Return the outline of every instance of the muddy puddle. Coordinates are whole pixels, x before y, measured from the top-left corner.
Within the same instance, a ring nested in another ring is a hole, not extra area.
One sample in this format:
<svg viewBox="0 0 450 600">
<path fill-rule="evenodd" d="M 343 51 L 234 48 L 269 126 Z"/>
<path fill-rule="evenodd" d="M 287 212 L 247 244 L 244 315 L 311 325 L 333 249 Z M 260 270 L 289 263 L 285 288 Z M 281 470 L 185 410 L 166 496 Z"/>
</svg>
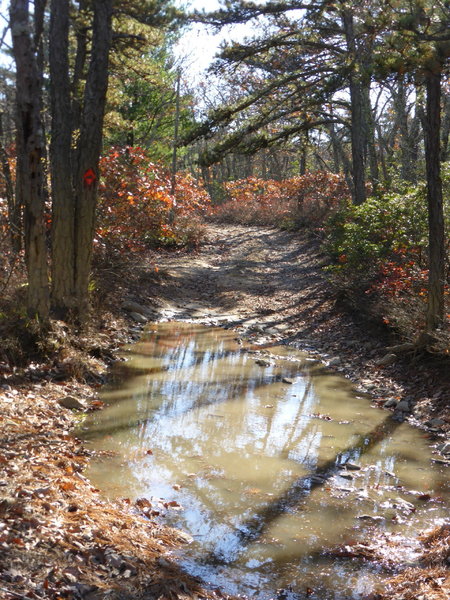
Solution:
<svg viewBox="0 0 450 600">
<path fill-rule="evenodd" d="M 186 570 L 226 592 L 260 598 L 358 599 L 383 584 L 383 568 L 350 556 L 338 558 L 327 550 L 383 536 L 386 531 L 412 536 L 445 520 L 450 492 L 445 467 L 433 462 L 428 440 L 422 432 L 392 419 L 389 412 L 372 407 L 367 398 L 358 397 L 350 382 L 328 370 L 307 355 L 284 346 L 265 348 L 266 353 L 240 347 L 232 331 L 185 323 L 162 323 L 150 326 L 141 341 L 126 350 L 126 362 L 118 364 L 112 384 L 101 394 L 108 408 L 87 418 L 79 433 L 96 449 L 112 453 L 93 463 L 86 476 L 109 497 L 148 498 L 157 509 L 159 497 L 165 500 L 168 523 L 189 533 L 194 541 L 180 552 L 179 560 Z M 404 563 L 415 563 L 415 547 L 404 547 Z"/>
</svg>

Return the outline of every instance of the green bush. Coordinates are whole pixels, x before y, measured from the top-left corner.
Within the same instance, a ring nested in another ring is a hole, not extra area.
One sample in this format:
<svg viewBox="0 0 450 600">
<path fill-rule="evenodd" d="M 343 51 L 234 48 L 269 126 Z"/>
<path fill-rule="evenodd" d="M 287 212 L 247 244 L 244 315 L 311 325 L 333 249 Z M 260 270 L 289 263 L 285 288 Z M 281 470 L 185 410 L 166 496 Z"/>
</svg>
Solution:
<svg viewBox="0 0 450 600">
<path fill-rule="evenodd" d="M 327 225 L 326 249 L 334 264 L 329 267 L 330 271 L 348 279 L 354 279 L 359 286 L 364 286 L 379 274 L 381 265 L 386 261 L 395 260 L 404 261 L 406 256 L 413 259 L 421 269 L 426 266 L 426 253 L 428 242 L 426 187 L 423 183 L 401 193 L 386 194 L 381 197 L 370 197 L 362 206 L 352 206 L 348 205 L 332 216 Z M 445 206 L 447 230 L 450 220 L 450 204 L 448 194 L 450 187 L 450 166 L 446 165 L 444 180 L 445 184 Z"/>
<path fill-rule="evenodd" d="M 332 260 L 327 269 L 331 274 L 331 278 L 341 298 L 356 309 L 369 314 L 371 318 L 386 324 L 404 339 L 414 340 L 418 332 L 424 328 L 427 297 L 428 275 L 428 224 L 426 186 L 422 183 L 410 188 L 401 190 L 399 185 L 395 193 L 387 193 L 379 197 L 371 197 L 361 206 L 345 205 L 327 221 L 325 249 Z M 450 163 L 443 165 L 444 211 L 447 251 L 449 247 L 450 207 Z M 447 282 L 444 289 L 445 314 L 450 314 L 449 260 L 447 256 Z M 444 335 L 438 346 L 448 355 L 449 338 Z"/>
</svg>

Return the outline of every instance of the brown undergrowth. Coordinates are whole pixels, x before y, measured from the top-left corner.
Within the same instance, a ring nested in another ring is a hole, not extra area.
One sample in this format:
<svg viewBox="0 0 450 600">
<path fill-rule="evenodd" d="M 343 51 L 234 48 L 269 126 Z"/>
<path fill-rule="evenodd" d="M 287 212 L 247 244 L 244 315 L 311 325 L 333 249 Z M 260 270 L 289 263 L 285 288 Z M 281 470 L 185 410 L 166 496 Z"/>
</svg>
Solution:
<svg viewBox="0 0 450 600">
<path fill-rule="evenodd" d="M 70 434 L 78 420 L 77 413 L 64 406 L 64 399 L 75 398 L 86 411 L 102 408 L 96 396 L 121 346 L 140 333 L 121 307 L 125 297 L 156 310 L 167 304 L 196 302 L 218 311 L 237 313 L 242 324 L 256 321 L 284 329 L 282 343 L 314 343 L 323 356 L 340 354 L 343 372 L 351 364 L 348 374 L 354 381 L 365 381 L 396 396 L 416 393 L 423 406 L 422 421 L 432 416 L 448 417 L 448 397 L 444 388 L 442 371 L 420 361 L 404 372 L 407 363 L 382 367 L 375 363 L 384 353 L 385 340 L 340 309 L 321 274 L 321 261 L 316 244 L 295 234 L 266 229 L 213 226 L 204 247 L 190 256 L 180 251 L 131 259 L 116 265 L 100 259 L 96 265 L 93 319 L 86 331 L 78 332 L 63 322 L 54 322 L 44 336 L 23 316 L 23 272 L 16 268 L 1 301 L 0 399 L 0 598 L 77 598 L 98 599 L 218 597 L 220 592 L 204 591 L 198 581 L 181 572 L 169 551 L 184 541 L 182 535 L 163 526 L 161 518 L 172 507 L 144 498 L 135 503 L 125 500 L 112 502 L 102 497 L 82 474 L 91 452 Z M 407 570 L 394 578 L 380 597 L 384 600 L 441 600 L 448 587 L 448 529 L 442 529 L 424 540 L 424 556 L 420 570 Z M 406 582 L 416 585 L 416 596 L 406 596 Z M 379 560 L 374 549 L 371 558 Z"/>
<path fill-rule="evenodd" d="M 450 524 L 445 524 L 422 536 L 421 540 L 423 547 L 423 551 L 419 560 L 420 566 L 406 569 L 387 583 L 386 590 L 376 595 L 376 600 L 447 600 L 450 596 L 450 575 L 449 570 L 450 548 Z"/>
<path fill-rule="evenodd" d="M 182 534 L 156 522 L 154 517 L 172 509 L 164 503 L 141 499 L 135 502 L 125 499 L 114 502 L 104 499 L 82 474 L 90 455 L 82 443 L 70 434 L 76 422 L 76 415 L 59 403 L 65 398 L 75 398 L 90 410 L 101 408 L 94 388 L 72 377 L 59 382 L 33 375 L 34 368 L 7 378 L 12 385 L 3 382 L 0 397 L 0 464 L 1 468 L 0 535 L 0 598 L 107 598 L 119 599 L 149 597 L 214 597 L 213 593 L 204 591 L 196 580 L 182 573 L 166 552 L 186 541 Z"/>
<path fill-rule="evenodd" d="M 181 571 L 170 555 L 170 551 L 187 541 L 183 534 L 163 525 L 164 514 L 173 508 L 165 502 L 145 499 L 109 501 L 82 474 L 92 453 L 72 434 L 83 411 L 98 410 L 103 406 L 97 395 L 120 346 L 131 340 L 131 324 L 120 308 L 124 295 L 132 289 L 139 288 L 144 296 L 155 283 L 156 272 L 149 259 L 145 264 L 118 264 L 116 268 L 101 261 L 96 270 L 97 283 L 92 319 L 87 328 L 80 331 L 61 321 L 53 321 L 44 329 L 26 317 L 23 271 L 15 270 L 1 301 L 0 392 L 0 598 L 79 599 L 95 600 L 105 598 L 116 600 L 147 598 L 216 598 L 215 592 L 203 589 L 200 582 Z"/>
</svg>

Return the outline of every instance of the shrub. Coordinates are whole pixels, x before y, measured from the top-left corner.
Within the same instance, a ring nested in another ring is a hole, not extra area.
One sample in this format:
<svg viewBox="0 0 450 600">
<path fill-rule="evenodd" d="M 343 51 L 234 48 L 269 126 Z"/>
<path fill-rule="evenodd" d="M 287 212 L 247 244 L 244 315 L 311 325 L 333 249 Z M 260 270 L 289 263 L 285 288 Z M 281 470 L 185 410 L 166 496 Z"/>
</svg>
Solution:
<svg viewBox="0 0 450 600">
<path fill-rule="evenodd" d="M 224 183 L 226 200 L 214 208 L 214 218 L 220 221 L 247 224 L 269 225 L 287 228 L 294 228 L 304 225 L 320 227 L 328 216 L 335 211 L 348 197 L 348 189 L 342 176 L 323 171 L 309 172 L 305 175 L 279 181 L 273 180 L 266 180 L 254 177 Z"/>
<path fill-rule="evenodd" d="M 144 149 L 136 147 L 114 148 L 101 159 L 102 181 L 100 185 L 97 235 L 96 246 L 104 250 L 120 252 L 144 250 L 149 247 L 179 245 L 187 243 L 195 244 L 195 232 L 201 233 L 195 218 L 208 210 L 210 200 L 206 190 L 189 174 L 177 172 L 175 194 L 171 193 L 171 173 L 163 166 L 150 161 Z M 187 217 L 193 217 L 191 226 L 187 227 Z"/>
<path fill-rule="evenodd" d="M 427 263 L 428 231 L 426 189 L 425 184 L 420 184 L 401 193 L 369 198 L 362 206 L 347 206 L 334 214 L 327 223 L 327 242 L 325 247 L 335 263 L 330 269 L 334 273 L 352 279 L 359 279 L 362 284 L 366 284 L 376 277 L 385 282 L 390 278 L 392 282 L 412 272 L 423 279 Z M 447 232 L 450 224 L 450 169 L 444 171 L 445 194 L 444 209 Z"/>
<path fill-rule="evenodd" d="M 395 264 L 402 263 L 412 255 L 421 261 L 427 241 L 427 211 L 423 196 L 423 185 L 407 193 L 399 195 L 388 194 L 380 198 L 374 197 L 370 198 L 361 206 L 347 206 L 335 214 L 329 221 L 326 228 L 328 233 L 326 248 L 336 264 L 330 269 L 336 274 L 359 280 L 364 285 L 379 273 L 381 264 L 391 261 Z"/>
<path fill-rule="evenodd" d="M 426 190 L 426 185 L 422 183 L 398 193 L 369 198 L 362 206 L 347 206 L 337 211 L 329 220 L 326 227 L 327 238 L 325 248 L 334 263 L 327 268 L 332 274 L 334 282 L 340 290 L 353 296 L 357 293 L 365 293 L 372 307 L 377 306 L 376 312 L 381 314 L 384 322 L 394 327 L 404 335 L 411 336 L 423 323 L 427 298 L 428 260 L 428 228 Z M 447 234 L 450 226 L 450 165 L 446 164 L 443 169 L 445 222 Z M 445 292 L 448 298 L 449 288 L 447 283 Z"/>
</svg>

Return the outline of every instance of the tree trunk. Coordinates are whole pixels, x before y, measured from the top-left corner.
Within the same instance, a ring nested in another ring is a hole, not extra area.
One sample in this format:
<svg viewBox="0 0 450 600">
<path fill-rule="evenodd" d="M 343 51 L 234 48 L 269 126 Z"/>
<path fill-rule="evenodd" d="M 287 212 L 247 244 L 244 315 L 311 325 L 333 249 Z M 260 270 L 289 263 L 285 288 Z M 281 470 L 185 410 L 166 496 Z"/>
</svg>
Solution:
<svg viewBox="0 0 450 600">
<path fill-rule="evenodd" d="M 386 148 L 383 138 L 383 133 L 379 124 L 376 124 L 377 129 L 379 144 L 379 149 L 380 163 L 382 171 L 384 183 L 390 183 L 390 178 L 386 162 L 385 152 Z"/>
<path fill-rule="evenodd" d="M 403 180 L 409 182 L 416 182 L 416 163 L 417 159 L 416 138 L 416 121 L 413 119 L 410 126 L 408 120 L 407 97 L 407 90 L 404 78 L 399 78 L 396 89 L 392 89 L 394 107 L 396 115 L 396 123 L 399 133 L 400 159 L 400 175 Z"/>
<path fill-rule="evenodd" d="M 33 44 L 36 54 L 36 60 L 39 77 L 42 83 L 43 79 L 45 58 L 44 45 L 44 37 L 43 39 L 44 30 L 45 12 L 47 0 L 34 0 L 34 27 Z"/>
<path fill-rule="evenodd" d="M 46 95 L 43 92 L 47 84 L 45 80 L 46 56 L 46 45 L 45 16 L 47 0 L 33 0 L 34 7 L 33 18 L 33 33 L 32 44 L 36 60 L 37 70 L 39 81 L 39 88 L 40 92 L 39 103 L 41 112 L 42 136 L 43 141 L 47 139 L 47 121 L 46 117 L 49 113 L 48 108 L 45 104 Z M 42 184 L 43 186 L 44 202 L 48 203 L 49 199 L 48 172 L 48 155 L 46 142 L 44 141 L 42 149 L 43 154 L 41 159 L 43 166 L 44 175 Z"/>
<path fill-rule="evenodd" d="M 341 171 L 340 165 L 342 164 L 342 169 L 344 173 L 345 180 L 349 190 L 351 190 L 353 186 L 350 161 L 346 153 L 343 144 L 342 136 L 338 136 L 334 123 L 331 123 L 328 128 L 332 145 L 333 153 L 334 173 L 340 173 Z"/>
<path fill-rule="evenodd" d="M 341 143 L 338 139 L 336 132 L 335 123 L 331 122 L 328 126 L 328 130 L 330 138 L 332 151 L 333 161 L 333 173 L 341 173 L 341 156 L 342 155 L 341 148 Z"/>
<path fill-rule="evenodd" d="M 169 223 L 173 223 L 175 219 L 177 203 L 175 197 L 177 181 L 178 159 L 179 123 L 180 125 L 180 97 L 181 75 L 181 71 L 178 69 L 177 76 L 176 85 L 175 108 L 174 136 L 173 140 L 172 155 L 171 184 L 172 202 L 168 217 Z"/>
<path fill-rule="evenodd" d="M 443 104 L 443 120 L 442 124 L 441 145 L 441 160 L 444 162 L 449 159 L 449 148 L 450 126 L 450 93 L 445 93 Z"/>
<path fill-rule="evenodd" d="M 308 148 L 306 139 L 304 139 L 300 149 L 299 171 L 299 175 L 301 176 L 305 175 L 307 167 L 307 152 Z"/>
<path fill-rule="evenodd" d="M 18 253 L 21 248 L 21 237 L 20 214 L 20 207 L 17 206 L 15 197 L 13 180 L 10 167 L 8 155 L 3 144 L 3 123 L 2 121 L 3 113 L 0 112 L 0 160 L 2 173 L 5 181 L 5 189 L 8 211 L 8 223 L 10 231 L 11 246 L 13 253 Z"/>
<path fill-rule="evenodd" d="M 48 318 L 49 300 L 46 239 L 44 221 L 44 177 L 42 159 L 44 151 L 43 129 L 40 108 L 40 82 L 29 29 L 29 0 L 12 0 L 10 6 L 10 18 L 14 57 L 16 62 L 17 148 L 17 158 L 16 193 L 17 201 L 24 206 L 25 252 L 28 277 L 28 312 L 31 317 L 37 317 L 44 321 Z"/>
<path fill-rule="evenodd" d="M 364 121 L 363 96 L 361 83 L 358 75 L 354 67 L 349 76 L 349 82 L 351 113 L 351 133 L 352 165 L 353 183 L 352 190 L 353 204 L 360 205 L 364 203 L 366 199 L 365 178 L 365 155 L 366 125 Z M 352 10 L 345 9 L 343 13 L 343 22 L 348 51 L 352 60 L 356 63 L 357 51 Z"/>
<path fill-rule="evenodd" d="M 71 135 L 71 123 L 69 118 L 71 106 L 70 97 L 68 46 L 69 24 L 69 0 L 52 0 L 51 5 L 49 58 L 50 68 L 50 91 L 51 99 L 52 131 L 50 151 L 52 195 L 52 310 L 58 318 L 65 319 L 73 307 L 74 293 L 74 234 L 75 200 L 72 186 Z"/>
<path fill-rule="evenodd" d="M 442 184 L 440 172 L 440 133 L 441 117 L 440 110 L 441 88 L 441 73 L 427 72 L 426 77 L 426 88 L 427 96 L 426 100 L 425 131 L 425 146 L 428 212 L 429 234 L 429 265 L 428 298 L 426 321 L 427 331 L 433 331 L 443 323 L 444 315 L 445 250 L 443 204 Z"/>
<path fill-rule="evenodd" d="M 73 75 L 71 86 L 71 95 L 72 99 L 70 116 L 71 122 L 71 128 L 73 132 L 78 131 L 81 125 L 82 101 L 82 95 L 80 89 L 80 83 L 84 76 L 87 54 L 87 35 L 88 27 L 78 25 L 75 32 L 76 44 L 76 51 Z M 79 0 L 79 12 L 82 13 L 86 8 L 86 0 Z"/>
<path fill-rule="evenodd" d="M 366 124 L 366 129 L 367 137 L 366 141 L 370 174 L 370 180 L 374 191 L 377 190 L 379 182 L 379 170 L 377 153 L 376 148 L 375 129 L 375 125 L 371 101 L 370 98 L 370 82 L 369 80 L 362 90 L 363 104 L 363 118 Z"/>
<path fill-rule="evenodd" d="M 111 41 L 112 0 L 93 0 L 94 14 L 92 51 L 86 83 L 82 118 L 79 138 L 75 189 L 76 193 L 75 228 L 75 293 L 78 317 L 81 322 L 85 321 L 88 313 L 88 295 L 95 221 L 99 172 L 99 160 L 102 143 L 102 130 L 108 80 L 108 59 Z"/>
<path fill-rule="evenodd" d="M 261 152 L 261 175 L 262 179 L 266 180 L 268 178 L 267 175 L 268 170 L 267 169 L 267 149 L 262 149 Z"/>
</svg>

